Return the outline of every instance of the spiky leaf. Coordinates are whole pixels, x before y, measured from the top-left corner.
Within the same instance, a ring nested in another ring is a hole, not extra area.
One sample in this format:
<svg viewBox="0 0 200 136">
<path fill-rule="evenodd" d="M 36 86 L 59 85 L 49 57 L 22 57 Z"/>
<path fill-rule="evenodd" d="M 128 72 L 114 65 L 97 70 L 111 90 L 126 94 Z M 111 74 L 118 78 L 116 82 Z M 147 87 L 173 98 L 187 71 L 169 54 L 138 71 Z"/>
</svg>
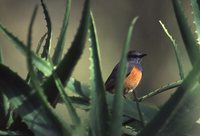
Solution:
<svg viewBox="0 0 200 136">
<path fill-rule="evenodd" d="M 0 32 L 4 34 L 13 44 L 10 44 L 14 46 L 21 51 L 22 54 L 26 55 L 27 50 L 28 50 L 26 46 L 25 46 L 23 42 L 22 42 L 15 36 L 11 33 L 4 27 L 0 24 Z M 50 66 L 47 62 L 43 60 L 35 54 L 32 51 L 31 53 L 33 60 L 33 62 L 37 68 L 41 71 L 47 76 L 51 74 L 52 70 Z"/>
<path fill-rule="evenodd" d="M 191 7 L 192 11 L 193 12 L 191 12 L 193 16 L 193 20 L 195 20 L 193 22 L 195 26 L 196 30 L 195 28 L 195 32 L 197 36 L 197 40 L 196 40 L 198 44 L 199 48 L 200 46 L 200 12 L 199 8 L 200 8 L 197 2 L 197 0 L 190 0 L 190 2 L 192 9 Z"/>
<path fill-rule="evenodd" d="M 41 0 L 41 3 L 45 17 L 46 22 L 47 26 L 47 36 L 43 51 L 41 55 L 41 57 L 47 59 L 49 55 L 51 44 L 52 29 L 52 26 L 50 17 L 46 6 L 44 2 L 42 1 L 44 0 Z"/>
<path fill-rule="evenodd" d="M 90 0 L 86 0 L 84 6 L 82 17 L 78 31 L 72 44 L 68 51 L 68 52 L 58 66 L 55 71 L 58 76 L 63 84 L 65 85 L 68 81 L 69 80 L 73 70 L 79 59 L 83 51 L 86 41 L 87 33 L 89 25 L 89 18 L 90 4 Z M 52 75 L 51 75 L 44 84 L 45 92 L 45 93 L 47 96 L 50 103 L 55 106 L 57 102 L 58 98 L 58 91 L 57 89 Z"/>
<path fill-rule="evenodd" d="M 66 87 L 67 89 L 72 90 L 70 91 L 80 96 L 86 98 L 84 99 L 89 99 L 91 90 L 90 91 L 89 87 L 83 84 L 81 84 L 81 82 L 73 78 L 70 78 L 70 79 L 67 84 Z"/>
<path fill-rule="evenodd" d="M 40 101 L 41 99 L 37 94 L 35 90 L 33 90 L 25 83 L 23 79 L 22 79 L 8 68 L 3 65 L 0 64 L 0 86 L 1 90 L 7 96 L 9 100 L 16 110 L 17 113 L 22 117 L 24 122 L 26 122 L 30 129 L 37 135 L 62 135 L 64 130 L 63 130 L 58 122 L 49 112 L 44 106 L 42 102 Z"/>
<path fill-rule="evenodd" d="M 71 102 L 69 97 L 68 96 L 65 92 L 64 86 L 62 84 L 60 80 L 57 76 L 57 75 L 53 73 L 54 79 L 59 92 L 61 97 L 64 102 L 65 105 L 69 112 L 70 118 L 71 116 L 72 121 L 77 128 L 80 124 L 80 119 L 77 114 L 74 107 L 73 106 Z"/>
<path fill-rule="evenodd" d="M 154 135 L 158 134 L 159 135 L 165 135 L 163 134 L 170 135 L 183 135 L 196 121 L 199 117 L 200 112 L 199 101 L 200 92 L 199 91 L 200 88 L 199 83 L 200 74 L 199 70 L 200 64 L 198 60 L 198 63 L 195 65 L 193 69 L 183 82 L 181 87 L 178 88 L 178 89 L 173 95 L 166 103 L 161 109 L 159 113 L 156 116 L 145 128 L 140 134 L 139 136 Z"/>
<path fill-rule="evenodd" d="M 126 40 L 125 45 L 123 49 L 121 58 L 120 63 L 118 76 L 117 80 L 117 84 L 115 93 L 112 113 L 111 128 L 111 135 L 114 136 L 120 136 L 121 134 L 121 128 L 120 130 L 122 124 L 123 106 L 123 83 L 125 76 L 126 68 L 126 64 L 127 62 L 126 57 L 128 50 L 130 46 L 132 36 L 132 32 L 134 27 L 134 25 L 137 19 L 137 17 L 133 19 L 129 28 Z"/>
<path fill-rule="evenodd" d="M 182 66 L 180 54 L 177 43 L 176 42 L 173 38 L 169 33 L 167 29 L 161 21 L 158 22 L 161 24 L 161 25 L 166 34 L 169 38 L 172 43 L 176 57 L 177 63 L 178 65 L 180 78 L 183 79 L 184 77 L 183 66 Z"/>
<path fill-rule="evenodd" d="M 3 53 L 1 47 L 0 48 L 0 64 L 3 64 Z"/>
<path fill-rule="evenodd" d="M 57 65 L 60 61 L 62 56 L 63 50 L 65 43 L 66 34 L 68 26 L 70 13 L 71 5 L 71 0 L 67 0 L 66 2 L 66 6 L 64 18 L 60 34 L 58 40 L 55 50 L 52 60 L 54 65 Z"/>
<path fill-rule="evenodd" d="M 109 124 L 108 126 L 109 118 L 108 109 L 105 95 L 105 91 L 103 79 L 101 73 L 100 59 L 99 50 L 99 45 L 97 35 L 96 28 L 94 20 L 92 13 L 90 15 L 91 19 L 90 34 L 90 55 L 90 70 L 91 90 L 92 90 L 91 97 L 92 97 L 91 104 L 92 105 L 91 110 L 91 129 L 93 133 L 93 135 L 100 136 L 108 136 L 109 134 Z"/>
<path fill-rule="evenodd" d="M 199 50 L 198 45 L 196 41 L 196 39 L 193 34 L 190 27 L 184 14 L 184 10 L 182 5 L 183 3 L 179 0 L 172 0 L 175 13 L 178 23 L 181 33 L 182 37 L 183 37 L 183 41 L 184 41 L 186 49 L 188 53 L 191 63 L 194 65 L 197 59 L 199 54 Z"/>
</svg>

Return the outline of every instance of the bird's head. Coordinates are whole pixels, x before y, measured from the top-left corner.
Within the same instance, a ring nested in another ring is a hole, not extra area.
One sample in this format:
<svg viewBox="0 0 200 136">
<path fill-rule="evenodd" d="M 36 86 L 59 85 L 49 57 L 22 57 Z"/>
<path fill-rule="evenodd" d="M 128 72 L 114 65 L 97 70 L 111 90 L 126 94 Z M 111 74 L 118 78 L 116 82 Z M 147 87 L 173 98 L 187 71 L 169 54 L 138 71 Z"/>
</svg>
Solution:
<svg viewBox="0 0 200 136">
<path fill-rule="evenodd" d="M 137 63 L 140 63 L 141 62 L 143 57 L 147 55 L 148 54 L 144 54 L 137 51 L 129 51 L 127 55 L 127 60 L 129 61 L 133 61 Z"/>
</svg>

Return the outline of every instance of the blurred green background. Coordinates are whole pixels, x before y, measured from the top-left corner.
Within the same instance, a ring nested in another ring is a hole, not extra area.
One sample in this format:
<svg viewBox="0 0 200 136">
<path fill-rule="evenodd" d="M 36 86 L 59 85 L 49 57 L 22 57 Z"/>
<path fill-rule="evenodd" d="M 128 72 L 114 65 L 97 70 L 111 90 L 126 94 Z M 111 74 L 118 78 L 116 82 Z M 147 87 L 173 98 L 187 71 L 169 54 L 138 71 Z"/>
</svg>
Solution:
<svg viewBox="0 0 200 136">
<path fill-rule="evenodd" d="M 136 24 L 133 36 L 131 49 L 140 51 L 148 54 L 148 56 L 143 59 L 143 64 L 144 72 L 142 81 L 137 89 L 136 89 L 138 96 L 144 95 L 152 90 L 161 86 L 179 79 L 179 74 L 175 56 L 171 43 L 163 31 L 158 21 L 161 20 L 165 24 L 169 31 L 175 38 L 180 48 L 185 72 L 186 73 L 190 70 L 190 66 L 183 44 L 173 9 L 172 4 L 170 0 L 148 0 L 144 1 L 140 0 L 91 0 L 92 4 L 91 7 L 95 18 L 99 39 L 101 55 L 102 72 L 104 81 L 106 80 L 116 63 L 119 61 L 120 55 L 125 39 L 129 25 L 133 17 L 139 16 L 139 20 Z M 7 27 L 9 31 L 16 35 L 25 42 L 26 42 L 28 27 L 34 6 L 40 3 L 39 0 L 0 0 L 0 22 Z M 0 33 L 0 45 L 3 50 L 5 64 L 18 73 L 22 78 L 26 77 L 27 70 L 25 57 L 20 54 L 20 52 L 9 44 L 12 44 Z M 61 27 L 66 4 L 65 0 L 45 0 L 48 7 L 53 26 L 52 53 Z M 79 24 L 81 12 L 82 10 L 83 0 L 72 0 L 72 5 L 69 26 L 66 43 L 65 51 L 66 53 L 72 41 Z M 88 46 L 85 47 L 84 53 L 73 74 L 75 78 L 86 84 L 89 84 L 89 53 Z M 47 30 L 42 9 L 40 6 L 34 26 L 33 37 L 34 50 L 40 38 Z M 169 97 L 173 91 L 168 91 L 147 100 L 149 102 L 158 105 L 162 105 Z"/>
</svg>

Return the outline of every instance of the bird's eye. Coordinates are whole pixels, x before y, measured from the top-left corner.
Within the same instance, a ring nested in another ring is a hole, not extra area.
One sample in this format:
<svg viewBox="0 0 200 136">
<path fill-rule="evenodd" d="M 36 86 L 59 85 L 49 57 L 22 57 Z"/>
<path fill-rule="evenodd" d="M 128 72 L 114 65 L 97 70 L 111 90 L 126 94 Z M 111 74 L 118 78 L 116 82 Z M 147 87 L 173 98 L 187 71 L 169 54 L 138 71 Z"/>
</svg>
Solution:
<svg viewBox="0 0 200 136">
<path fill-rule="evenodd" d="M 127 56 L 130 58 L 138 58 L 139 56 L 135 54 L 131 54 Z"/>
<path fill-rule="evenodd" d="M 135 55 L 131 55 L 131 57 L 136 58 L 140 57 L 139 56 L 134 54 Z"/>
</svg>

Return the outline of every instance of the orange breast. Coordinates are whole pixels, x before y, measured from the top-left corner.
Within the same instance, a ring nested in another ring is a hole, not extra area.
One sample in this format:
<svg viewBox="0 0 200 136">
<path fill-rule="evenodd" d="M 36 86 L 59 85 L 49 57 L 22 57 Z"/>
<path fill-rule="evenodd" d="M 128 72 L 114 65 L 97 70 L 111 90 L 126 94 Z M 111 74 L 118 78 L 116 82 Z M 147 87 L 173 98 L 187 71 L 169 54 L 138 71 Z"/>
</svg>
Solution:
<svg viewBox="0 0 200 136">
<path fill-rule="evenodd" d="M 131 91 L 135 89 L 139 83 L 142 77 L 142 72 L 136 67 L 134 67 L 130 73 L 125 79 L 124 84 L 124 88 L 125 86 L 126 91 Z"/>
</svg>

